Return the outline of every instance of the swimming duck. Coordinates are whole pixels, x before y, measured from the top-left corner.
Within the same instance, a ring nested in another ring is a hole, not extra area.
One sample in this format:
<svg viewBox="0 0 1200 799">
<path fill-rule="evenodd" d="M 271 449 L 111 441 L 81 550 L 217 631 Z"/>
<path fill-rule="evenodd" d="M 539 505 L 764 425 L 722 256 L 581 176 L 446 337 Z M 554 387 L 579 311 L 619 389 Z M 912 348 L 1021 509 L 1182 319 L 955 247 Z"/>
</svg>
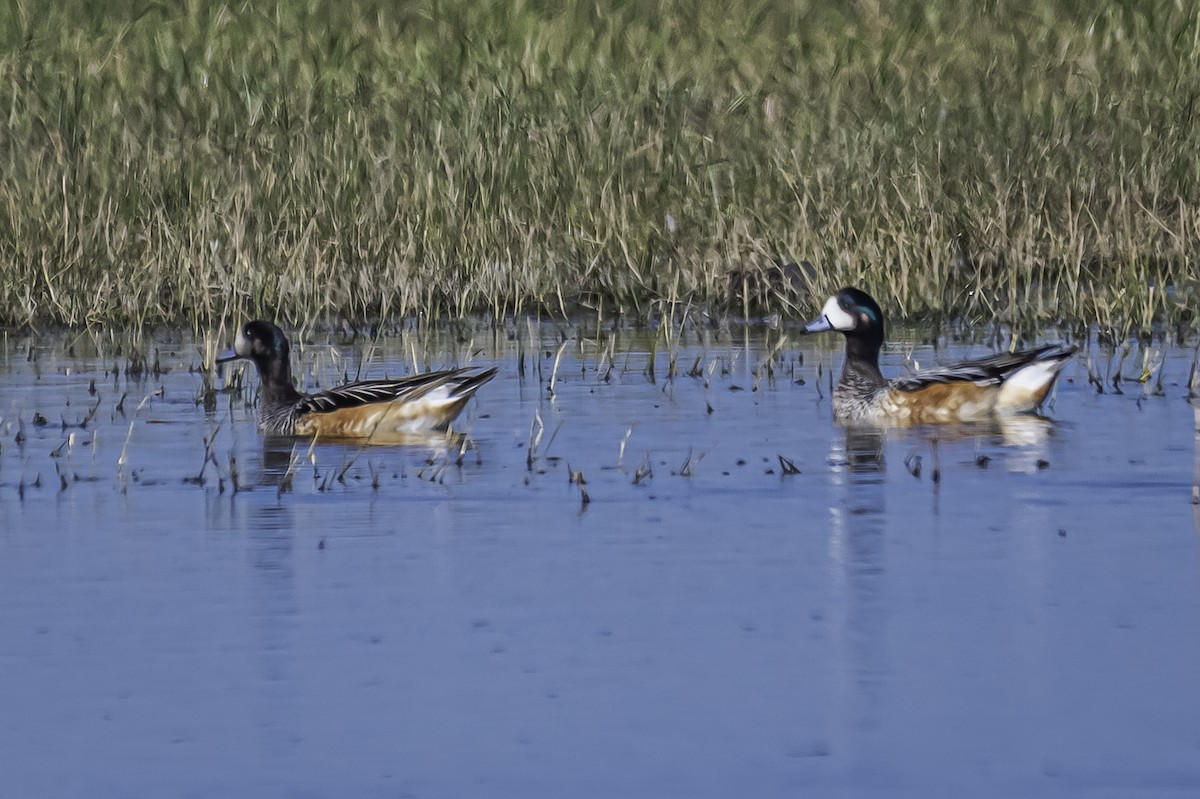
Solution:
<svg viewBox="0 0 1200 799">
<path fill-rule="evenodd" d="M 496 369 L 458 369 L 428 372 L 395 379 L 361 381 L 310 394 L 301 393 L 294 388 L 290 365 L 290 346 L 282 330 L 271 322 L 256 320 L 245 324 L 238 333 L 234 346 L 216 358 L 217 364 L 244 358 L 255 363 L 260 377 L 260 403 L 257 415 L 258 430 L 264 434 L 329 438 L 362 438 L 376 440 L 445 430 L 475 392 L 496 374 Z"/>
<path fill-rule="evenodd" d="M 883 313 L 874 298 L 857 288 L 845 287 L 825 303 L 821 316 L 804 327 L 804 334 L 835 330 L 844 334 L 846 341 L 846 360 L 832 399 L 836 422 L 901 426 L 938 423 L 982 421 L 997 416 L 1035 411 L 1045 399 L 1058 374 L 1075 349 L 1054 344 L 920 371 L 910 376 L 886 380 L 879 369 L 879 353 L 884 340 Z"/>
</svg>

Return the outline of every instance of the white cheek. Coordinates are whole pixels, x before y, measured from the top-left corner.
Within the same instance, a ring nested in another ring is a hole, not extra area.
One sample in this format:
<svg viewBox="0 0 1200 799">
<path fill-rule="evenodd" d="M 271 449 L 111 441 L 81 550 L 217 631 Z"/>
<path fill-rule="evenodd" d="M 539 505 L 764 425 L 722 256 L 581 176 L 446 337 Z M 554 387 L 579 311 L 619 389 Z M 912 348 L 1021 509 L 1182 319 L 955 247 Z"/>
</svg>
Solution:
<svg viewBox="0 0 1200 799">
<path fill-rule="evenodd" d="M 250 343 L 245 336 L 244 331 L 239 330 L 234 346 L 234 351 L 239 355 L 245 357 L 250 354 Z"/>
<path fill-rule="evenodd" d="M 825 317 L 829 322 L 833 329 L 844 332 L 853 330 L 856 326 L 856 318 L 844 310 L 838 303 L 836 297 L 832 297 L 826 303 L 822 312 Z"/>
</svg>

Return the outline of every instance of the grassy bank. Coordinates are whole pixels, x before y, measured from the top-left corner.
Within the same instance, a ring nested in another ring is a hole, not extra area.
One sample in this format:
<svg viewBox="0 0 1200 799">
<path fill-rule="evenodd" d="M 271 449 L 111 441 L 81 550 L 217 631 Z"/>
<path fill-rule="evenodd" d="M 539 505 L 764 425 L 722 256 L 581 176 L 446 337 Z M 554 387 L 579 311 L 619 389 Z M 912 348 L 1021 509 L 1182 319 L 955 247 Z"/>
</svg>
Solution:
<svg viewBox="0 0 1200 799">
<path fill-rule="evenodd" d="M 504 314 L 585 304 L 638 316 L 663 297 L 730 311 L 812 311 L 816 295 L 847 281 L 866 285 L 895 313 L 1099 321 L 1129 329 L 1194 320 L 1200 216 L 1200 151 L 1194 135 L 1200 82 L 1200 13 L 1192 2 L 1094 4 L 1061 0 L 832 4 L 757 0 L 736 5 L 676 0 L 653 2 L 266 2 L 234 4 L 9 0 L 0 7 L 0 322 L 141 323 L 164 321 L 197 327 L 244 312 L 298 322 L 329 316 Z"/>
</svg>

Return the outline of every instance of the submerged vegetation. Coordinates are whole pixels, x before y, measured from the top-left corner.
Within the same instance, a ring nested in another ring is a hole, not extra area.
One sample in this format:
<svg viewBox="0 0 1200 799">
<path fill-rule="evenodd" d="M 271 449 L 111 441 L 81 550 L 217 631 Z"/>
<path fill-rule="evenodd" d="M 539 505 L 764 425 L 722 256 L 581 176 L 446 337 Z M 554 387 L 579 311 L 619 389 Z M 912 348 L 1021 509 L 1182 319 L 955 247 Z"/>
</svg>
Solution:
<svg viewBox="0 0 1200 799">
<path fill-rule="evenodd" d="M 735 313 L 807 311 L 840 283 L 864 284 L 892 314 L 1102 322 L 1127 332 L 1195 320 L 1200 220 L 1200 151 L 1194 141 L 1200 81 L 1200 8 L 1189 2 L 1095 4 L 1070 0 L 929 0 L 908 4 L 749 1 L 732 7 L 694 0 L 474 2 L 470 0 L 232 3 L 65 0 L 45 6 L 12 0 L 0 6 L 0 324 L 180 323 L 199 328 L 238 314 L 278 316 L 287 322 L 407 315 L 436 317 L 589 308 L 641 317 L 663 298 Z"/>
</svg>

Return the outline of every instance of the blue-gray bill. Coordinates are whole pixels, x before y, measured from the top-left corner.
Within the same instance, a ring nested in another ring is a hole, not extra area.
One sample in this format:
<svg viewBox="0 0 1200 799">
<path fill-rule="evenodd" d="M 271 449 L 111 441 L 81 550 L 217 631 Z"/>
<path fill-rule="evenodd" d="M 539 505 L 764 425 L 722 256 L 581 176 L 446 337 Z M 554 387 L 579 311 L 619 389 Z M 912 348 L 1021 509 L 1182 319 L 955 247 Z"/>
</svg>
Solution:
<svg viewBox="0 0 1200 799">
<path fill-rule="evenodd" d="M 829 331 L 835 329 L 826 315 L 822 316 L 808 323 L 801 331 L 804 334 L 808 334 Z"/>
</svg>

